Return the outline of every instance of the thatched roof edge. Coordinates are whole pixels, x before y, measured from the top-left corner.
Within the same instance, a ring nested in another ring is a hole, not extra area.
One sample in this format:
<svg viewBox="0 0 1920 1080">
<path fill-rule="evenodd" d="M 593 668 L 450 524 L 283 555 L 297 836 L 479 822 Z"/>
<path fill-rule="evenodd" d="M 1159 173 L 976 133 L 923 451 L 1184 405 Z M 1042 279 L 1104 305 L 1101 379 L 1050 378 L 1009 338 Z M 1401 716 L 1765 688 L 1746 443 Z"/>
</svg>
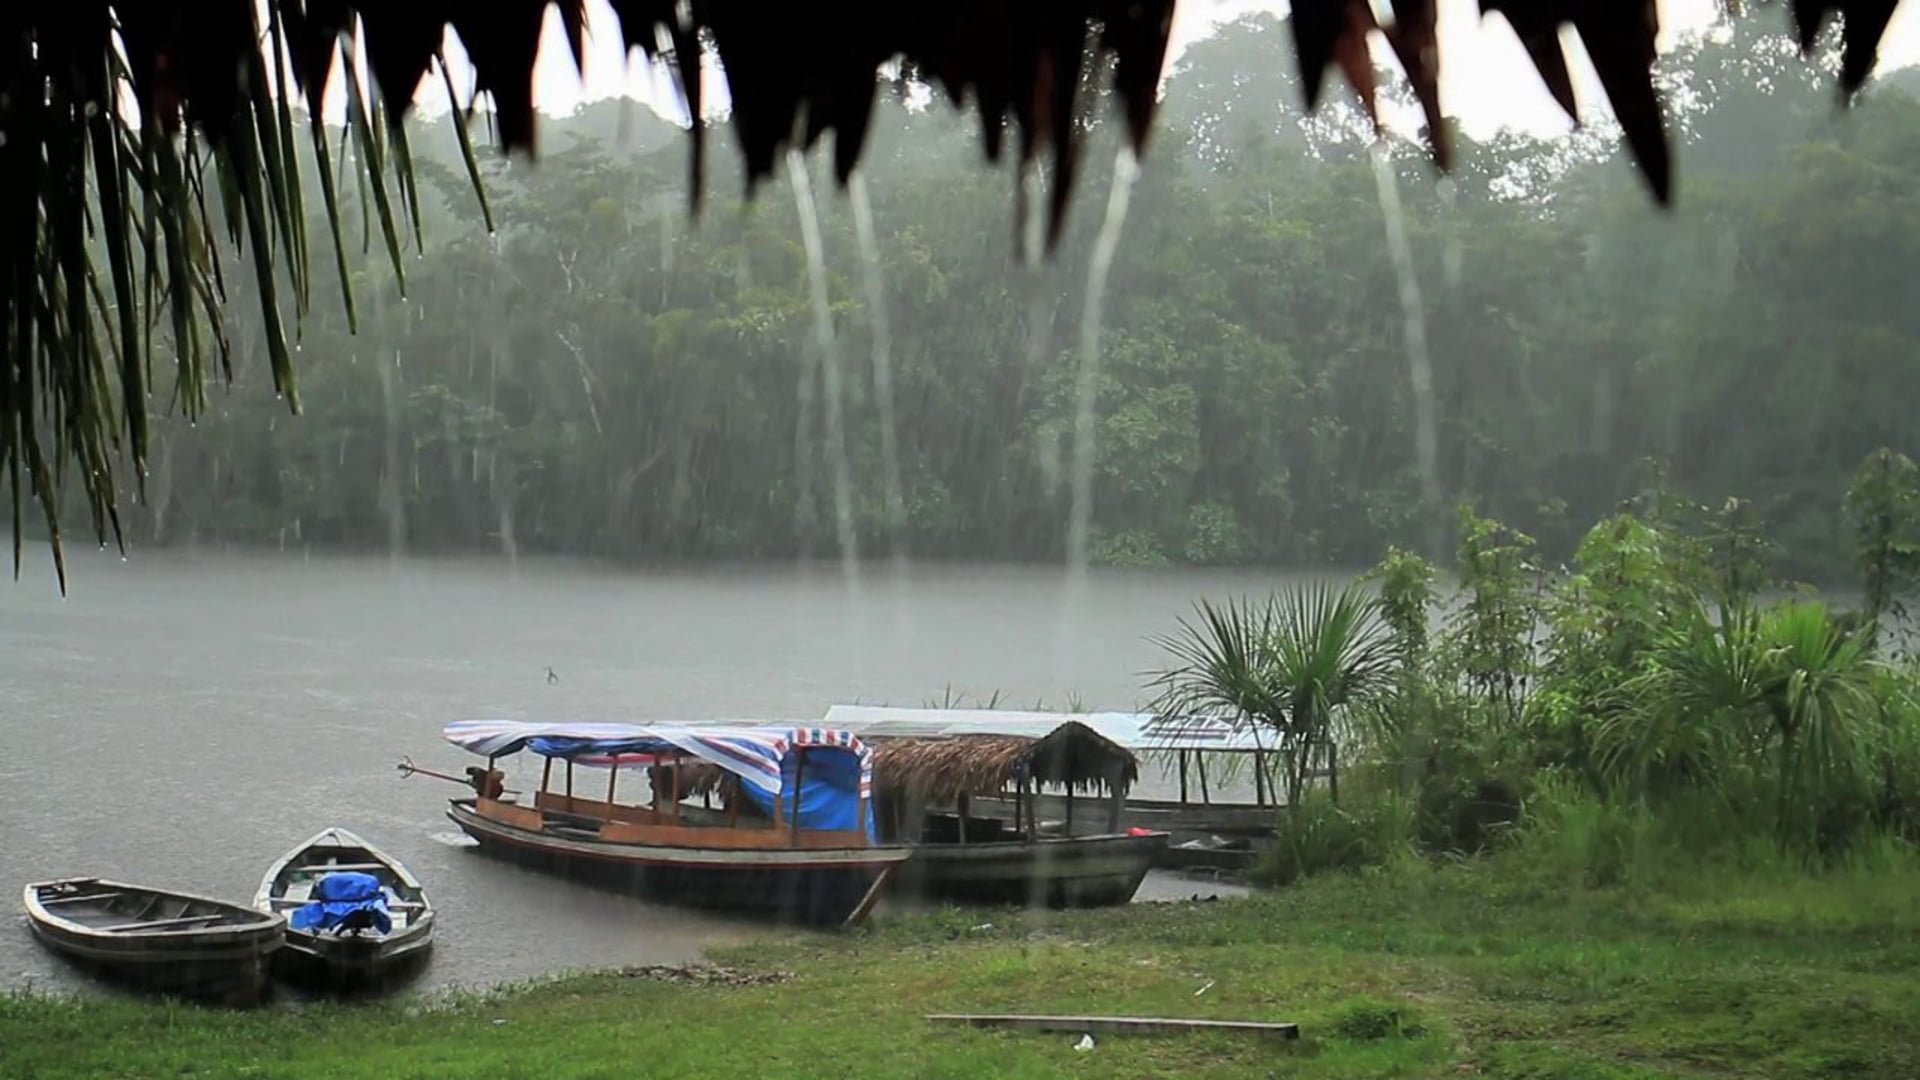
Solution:
<svg viewBox="0 0 1920 1080">
<path fill-rule="evenodd" d="M 950 801 L 964 795 L 998 792 L 1028 774 L 1038 783 L 1095 791 L 1110 791 L 1117 776 L 1124 788 L 1138 780 L 1138 759 L 1129 751 L 1082 724 L 1069 722 L 1044 738 L 995 735 L 961 735 L 932 738 L 877 738 L 869 741 L 874 751 L 874 781 L 876 793 L 883 796 L 912 793 L 934 801 Z"/>
</svg>

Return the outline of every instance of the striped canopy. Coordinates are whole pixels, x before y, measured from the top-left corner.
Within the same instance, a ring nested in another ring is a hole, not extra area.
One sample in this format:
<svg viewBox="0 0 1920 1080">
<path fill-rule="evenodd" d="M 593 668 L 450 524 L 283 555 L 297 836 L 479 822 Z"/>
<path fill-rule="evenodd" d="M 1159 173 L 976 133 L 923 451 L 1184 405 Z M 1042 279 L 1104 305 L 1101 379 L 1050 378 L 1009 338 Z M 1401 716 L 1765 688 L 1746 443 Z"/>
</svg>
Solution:
<svg viewBox="0 0 1920 1080">
<path fill-rule="evenodd" d="M 830 748 L 851 754 L 858 763 L 858 796 L 865 800 L 871 793 L 872 769 L 871 750 L 852 733 L 839 729 L 778 725 L 751 726 L 600 723 L 587 722 L 537 723 L 503 720 L 450 721 L 442 730 L 445 740 L 478 755 L 492 757 L 509 755 L 529 748 L 546 756 L 602 764 L 615 755 L 682 752 L 730 771 L 763 794 L 777 798 L 784 792 L 784 777 L 795 771 L 788 763 L 789 755 L 799 748 Z"/>
</svg>

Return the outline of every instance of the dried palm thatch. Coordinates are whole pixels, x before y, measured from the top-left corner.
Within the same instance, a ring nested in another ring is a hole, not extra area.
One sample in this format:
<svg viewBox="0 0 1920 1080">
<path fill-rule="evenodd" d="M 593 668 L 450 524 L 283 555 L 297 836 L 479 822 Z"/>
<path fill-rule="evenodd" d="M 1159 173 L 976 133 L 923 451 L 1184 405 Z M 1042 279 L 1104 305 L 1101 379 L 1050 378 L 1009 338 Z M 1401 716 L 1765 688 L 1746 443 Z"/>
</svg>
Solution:
<svg viewBox="0 0 1920 1080">
<path fill-rule="evenodd" d="M 76 469 L 100 542 L 119 537 L 117 463 L 130 462 L 135 495 L 142 495 L 155 351 L 170 364 L 173 399 L 191 416 L 203 407 L 209 360 L 230 377 L 232 355 L 215 316 L 228 295 L 216 254 L 220 236 L 251 256 L 275 386 L 296 413 L 299 405 L 281 308 L 305 312 L 311 284 L 298 144 L 308 141 L 345 286 L 335 193 L 349 163 L 371 195 L 394 272 L 404 288 L 402 225 L 420 229 L 410 155 L 401 121 L 450 31 L 464 46 L 508 150 L 535 146 L 532 72 L 546 9 L 556 5 L 577 65 L 584 47 L 585 0 L 381 0 L 15 0 L 0 6 L 0 467 L 10 475 L 16 576 L 20 572 L 23 495 L 40 501 L 62 587 L 66 584 L 56 507 L 67 466 Z M 1045 156 L 1051 169 L 1047 235 L 1058 238 L 1094 81 L 1109 72 L 1133 150 L 1143 148 L 1149 130 L 1176 0 L 952 0 L 924 5 L 855 0 L 810 4 L 738 0 L 609 0 L 623 42 L 673 69 L 694 122 L 691 191 L 697 200 L 702 172 L 700 69 L 710 53 L 725 67 L 734 129 L 751 184 L 770 175 L 784 148 L 833 134 L 836 172 L 844 182 L 861 157 L 881 66 L 891 61 L 978 115 L 988 158 L 1001 158 L 1010 126 L 1021 167 Z M 1672 191 L 1669 149 L 1653 78 L 1656 0 L 1478 0 L 1512 24 L 1544 82 L 1570 115 L 1576 110 L 1559 31 L 1569 26 L 1583 42 L 1650 188 L 1664 202 Z M 1425 110 L 1436 163 L 1451 160 L 1439 103 L 1438 0 L 1391 0 L 1392 20 L 1379 24 L 1369 0 L 1294 0 L 1293 32 L 1310 108 L 1320 100 L 1326 69 L 1337 65 L 1371 112 L 1375 87 L 1366 39 L 1383 32 Z M 1849 95 L 1865 83 L 1898 0 L 1791 0 L 1795 30 L 1807 49 L 1831 14 L 1843 16 L 1842 90 Z M 317 107 L 334 77 L 345 86 L 349 115 L 337 175 Z M 480 185 L 464 124 L 457 125 L 477 191 Z M 209 188 L 223 207 L 224 231 L 207 208 Z M 297 124 L 292 99 L 301 94 L 308 108 Z"/>
<path fill-rule="evenodd" d="M 988 735 L 966 735 L 929 739 L 893 738 L 870 740 L 874 753 L 874 784 L 877 795 L 888 798 L 909 793 L 927 801 L 946 802 L 967 795 L 997 792 L 1026 778 L 1042 786 L 1070 787 L 1076 790 L 1111 791 L 1116 779 L 1124 790 L 1138 779 L 1138 762 L 1129 751 L 1078 722 L 1067 722 L 1044 738 Z"/>
</svg>

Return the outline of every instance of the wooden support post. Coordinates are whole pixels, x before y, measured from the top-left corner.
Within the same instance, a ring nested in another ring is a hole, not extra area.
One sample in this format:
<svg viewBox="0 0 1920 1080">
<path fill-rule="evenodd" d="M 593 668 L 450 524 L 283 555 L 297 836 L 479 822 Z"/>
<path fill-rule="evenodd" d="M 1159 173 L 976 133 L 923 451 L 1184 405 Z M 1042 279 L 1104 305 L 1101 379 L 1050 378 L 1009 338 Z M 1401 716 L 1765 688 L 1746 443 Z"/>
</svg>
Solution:
<svg viewBox="0 0 1920 1080">
<path fill-rule="evenodd" d="M 682 764 L 683 756 L 676 753 L 672 760 L 670 784 L 670 793 L 675 824 L 679 824 L 682 818 L 681 803 L 681 788 Z"/>
<path fill-rule="evenodd" d="M 1066 786 L 1065 821 L 1064 831 L 1066 836 L 1070 838 L 1073 834 L 1074 802 L 1074 784 L 1070 780 Z"/>
<path fill-rule="evenodd" d="M 1022 777 L 1022 795 L 1026 804 L 1026 815 L 1027 837 L 1029 841 L 1037 840 L 1038 832 L 1037 809 L 1035 793 L 1035 786 L 1031 776 Z"/>
<path fill-rule="evenodd" d="M 612 819 L 612 807 L 614 803 L 618 772 L 617 754 L 609 763 L 609 776 L 607 786 L 606 801 L 608 805 L 608 819 Z"/>
<path fill-rule="evenodd" d="M 962 793 L 958 799 L 958 842 L 962 845 L 967 844 L 967 822 L 970 815 L 970 798 L 968 794 Z"/>
<path fill-rule="evenodd" d="M 566 788 L 566 795 L 570 802 L 573 796 L 573 760 L 570 758 L 566 760 L 565 778 Z M 571 809 L 571 805 L 569 805 L 569 812 Z"/>
<path fill-rule="evenodd" d="M 1188 789 L 1188 750 L 1182 749 L 1178 753 L 1180 801 L 1183 805 L 1187 803 L 1189 798 Z"/>
<path fill-rule="evenodd" d="M 541 786 L 540 790 L 544 793 L 548 789 L 553 760 L 551 757 L 546 757 L 544 761 L 541 780 Z"/>
<path fill-rule="evenodd" d="M 1264 773 L 1264 751 L 1255 750 L 1254 755 L 1254 774 L 1256 793 L 1256 806 L 1264 807 L 1266 803 L 1266 789 Z"/>
<path fill-rule="evenodd" d="M 1196 752 L 1195 757 L 1198 769 L 1203 804 L 1210 805 L 1210 792 L 1206 767 L 1206 759 L 1204 754 Z"/>
<path fill-rule="evenodd" d="M 865 921 L 892 879 L 900 864 L 895 863 L 886 865 L 877 875 L 862 899 L 843 921 L 843 927 L 851 927 Z"/>
<path fill-rule="evenodd" d="M 1110 780 L 1111 788 L 1111 802 L 1107 832 L 1112 833 L 1120 833 L 1126 791 L 1125 766 L 1123 764 L 1116 767 Z"/>
</svg>

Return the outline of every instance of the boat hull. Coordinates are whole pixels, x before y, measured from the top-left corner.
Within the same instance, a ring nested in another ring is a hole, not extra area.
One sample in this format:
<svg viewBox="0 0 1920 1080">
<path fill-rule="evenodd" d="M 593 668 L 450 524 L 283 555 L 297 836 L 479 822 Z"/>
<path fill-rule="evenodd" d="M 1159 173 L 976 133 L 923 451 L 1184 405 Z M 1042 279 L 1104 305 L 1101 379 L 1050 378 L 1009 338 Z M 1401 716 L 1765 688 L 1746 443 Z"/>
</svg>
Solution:
<svg viewBox="0 0 1920 1080">
<path fill-rule="evenodd" d="M 284 920 L 261 916 L 244 925 L 227 925 L 200 930 L 123 933 L 104 932 L 58 916 L 32 898 L 38 886 L 27 887 L 28 924 L 39 943 L 104 980 L 134 989 L 227 1005 L 245 1006 L 259 1003 L 267 994 L 270 959 L 284 944 Z M 158 895 L 189 899 L 200 904 L 216 904 L 250 916 L 247 909 L 204 898 L 171 892 Z"/>
<path fill-rule="evenodd" d="M 910 853 L 903 848 L 704 848 L 626 843 L 556 836 L 523 828 L 479 814 L 469 800 L 456 800 L 448 810 L 449 819 L 477 842 L 482 852 L 644 899 L 756 916 L 780 922 L 816 926 L 838 926 L 863 920 L 884 880 Z"/>
<path fill-rule="evenodd" d="M 433 945 L 429 926 L 381 938 L 336 936 L 289 930 L 285 947 L 274 958 L 275 973 L 293 982 L 339 989 L 378 988 L 409 973 L 426 960 Z"/>
<path fill-rule="evenodd" d="M 929 898 L 968 903 L 1056 907 L 1096 907 L 1129 903 L 1168 838 L 1163 832 L 1145 835 L 1117 835 L 961 844 L 926 844 L 915 848 L 914 856 L 902 870 L 896 886 L 902 892 Z"/>
</svg>

